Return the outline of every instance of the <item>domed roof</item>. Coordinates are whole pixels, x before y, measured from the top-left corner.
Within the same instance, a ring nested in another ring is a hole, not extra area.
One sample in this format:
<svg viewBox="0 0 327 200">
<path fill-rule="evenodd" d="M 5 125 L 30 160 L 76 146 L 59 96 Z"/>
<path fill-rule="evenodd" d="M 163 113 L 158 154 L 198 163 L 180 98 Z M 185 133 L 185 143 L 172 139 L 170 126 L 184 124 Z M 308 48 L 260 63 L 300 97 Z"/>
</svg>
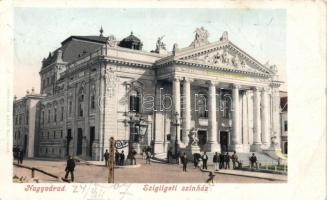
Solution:
<svg viewBox="0 0 327 200">
<path fill-rule="evenodd" d="M 118 46 L 126 48 L 134 49 L 138 50 L 142 50 L 142 48 L 143 44 L 139 38 L 133 35 L 133 33 L 132 31 L 130 35 L 119 42 Z"/>
</svg>

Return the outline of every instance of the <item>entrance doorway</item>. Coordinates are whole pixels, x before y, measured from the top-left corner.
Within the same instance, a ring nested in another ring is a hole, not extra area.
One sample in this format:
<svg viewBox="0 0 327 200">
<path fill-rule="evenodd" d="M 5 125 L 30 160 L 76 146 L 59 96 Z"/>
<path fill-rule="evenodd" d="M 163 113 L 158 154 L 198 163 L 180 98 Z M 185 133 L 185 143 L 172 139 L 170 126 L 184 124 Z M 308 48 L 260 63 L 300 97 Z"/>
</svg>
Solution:
<svg viewBox="0 0 327 200">
<path fill-rule="evenodd" d="M 95 137 L 95 127 L 90 127 L 90 136 L 89 151 L 89 156 L 92 157 L 92 147 Z"/>
<path fill-rule="evenodd" d="M 70 155 L 69 154 L 69 146 L 72 139 L 71 129 L 67 129 L 67 136 L 66 151 L 66 156 Z"/>
<path fill-rule="evenodd" d="M 77 144 L 77 150 L 76 154 L 79 155 L 83 154 L 82 153 L 82 150 L 83 136 L 82 128 L 78 128 Z"/>
<path fill-rule="evenodd" d="M 220 134 L 220 138 L 221 152 L 228 152 L 228 132 L 226 131 L 221 131 Z"/>
<path fill-rule="evenodd" d="M 198 137 L 199 141 L 198 143 L 201 151 L 205 150 L 204 149 L 204 146 L 207 142 L 207 131 L 201 130 L 199 130 L 198 133 Z"/>
<path fill-rule="evenodd" d="M 28 138 L 27 135 L 24 135 L 24 141 L 23 152 L 24 154 L 23 155 L 27 157 L 26 155 L 27 153 L 27 142 Z"/>
</svg>

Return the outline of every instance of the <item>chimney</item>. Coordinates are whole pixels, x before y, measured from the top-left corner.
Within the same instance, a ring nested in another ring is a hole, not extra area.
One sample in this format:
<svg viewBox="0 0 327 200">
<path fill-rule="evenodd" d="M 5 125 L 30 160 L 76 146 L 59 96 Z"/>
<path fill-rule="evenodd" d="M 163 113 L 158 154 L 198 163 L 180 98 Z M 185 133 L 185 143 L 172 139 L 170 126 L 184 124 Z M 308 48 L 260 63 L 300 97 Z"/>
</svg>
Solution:
<svg viewBox="0 0 327 200">
<path fill-rule="evenodd" d="M 30 93 L 28 89 L 26 92 L 26 95 L 29 95 Z"/>
<path fill-rule="evenodd" d="M 34 87 L 32 87 L 31 92 L 32 95 L 34 95 L 34 90 L 35 92 Z"/>
<path fill-rule="evenodd" d="M 17 99 L 17 96 L 15 94 L 14 96 L 14 101 L 18 100 Z"/>
</svg>

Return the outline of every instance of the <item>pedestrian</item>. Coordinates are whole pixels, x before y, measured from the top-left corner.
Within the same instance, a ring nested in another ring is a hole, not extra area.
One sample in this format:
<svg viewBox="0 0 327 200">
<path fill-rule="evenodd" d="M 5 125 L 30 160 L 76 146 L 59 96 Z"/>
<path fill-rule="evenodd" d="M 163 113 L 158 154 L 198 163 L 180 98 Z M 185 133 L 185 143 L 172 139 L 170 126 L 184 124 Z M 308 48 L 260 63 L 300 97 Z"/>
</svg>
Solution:
<svg viewBox="0 0 327 200">
<path fill-rule="evenodd" d="M 214 170 L 217 171 L 218 171 L 219 165 L 219 157 L 217 152 L 216 151 L 214 156 L 213 156 Z"/>
<path fill-rule="evenodd" d="M 187 163 L 188 161 L 185 151 L 182 157 L 181 156 L 181 160 L 183 167 L 183 173 L 185 171 L 186 173 L 187 169 L 186 171 L 187 167 Z"/>
<path fill-rule="evenodd" d="M 105 166 L 109 166 L 109 153 L 107 148 L 104 154 L 105 162 Z"/>
<path fill-rule="evenodd" d="M 179 150 L 178 149 L 176 156 L 175 154 L 176 158 L 176 162 L 179 166 L 180 163 L 180 159 L 179 161 L 180 158 L 180 154 L 181 155 Z"/>
<path fill-rule="evenodd" d="M 194 155 L 193 153 L 193 159 L 194 167 L 195 169 L 198 165 L 199 161 L 199 156 L 198 155 L 200 154 L 195 153 Z"/>
<path fill-rule="evenodd" d="M 170 159 L 172 156 L 172 150 L 170 147 L 167 153 L 167 162 L 170 163 Z"/>
<path fill-rule="evenodd" d="M 146 164 L 150 164 L 151 153 L 152 152 L 148 151 L 146 153 L 147 157 L 146 155 Z"/>
<path fill-rule="evenodd" d="M 72 156 L 69 156 L 69 160 L 68 158 L 65 170 L 66 172 L 65 177 L 66 181 L 70 172 L 71 178 L 71 182 L 74 182 L 74 175 L 75 161 Z"/>
<path fill-rule="evenodd" d="M 225 168 L 224 167 L 224 155 L 225 154 L 221 153 L 219 155 L 219 169 Z"/>
<path fill-rule="evenodd" d="M 145 160 L 146 158 L 146 148 L 145 146 L 142 150 L 142 159 Z"/>
<path fill-rule="evenodd" d="M 238 154 L 237 156 L 236 151 L 234 151 L 232 156 L 231 156 L 233 167 L 234 170 L 236 168 L 236 164 L 237 162 L 237 167 L 239 167 Z"/>
<path fill-rule="evenodd" d="M 115 161 L 116 165 L 119 165 L 120 163 L 120 152 L 119 154 L 118 150 L 116 150 L 115 155 Z"/>
<path fill-rule="evenodd" d="M 207 169 L 207 164 L 208 156 L 207 156 L 205 151 L 203 156 L 202 154 L 203 168 L 203 169 Z"/>
<path fill-rule="evenodd" d="M 228 151 L 225 155 L 224 162 L 225 160 L 225 169 L 228 169 L 226 168 L 230 169 L 230 157 L 228 153 Z"/>
<path fill-rule="evenodd" d="M 214 183 L 214 179 L 215 175 L 210 171 L 208 175 L 209 177 L 206 182 L 209 183 Z"/>
<path fill-rule="evenodd" d="M 250 156 L 251 168 L 254 168 L 254 164 L 255 165 L 257 169 L 257 159 L 254 153 L 253 153 L 251 157 Z"/>
<path fill-rule="evenodd" d="M 123 149 L 122 152 L 120 154 L 120 165 L 123 166 L 124 166 L 125 155 Z"/>
<path fill-rule="evenodd" d="M 135 149 L 133 149 L 131 153 L 131 155 L 132 165 L 136 165 L 136 158 L 135 157 L 137 153 Z"/>
<path fill-rule="evenodd" d="M 19 162 L 17 163 L 23 164 L 24 153 L 23 150 L 20 149 L 18 155 L 19 157 L 18 158 Z"/>
</svg>

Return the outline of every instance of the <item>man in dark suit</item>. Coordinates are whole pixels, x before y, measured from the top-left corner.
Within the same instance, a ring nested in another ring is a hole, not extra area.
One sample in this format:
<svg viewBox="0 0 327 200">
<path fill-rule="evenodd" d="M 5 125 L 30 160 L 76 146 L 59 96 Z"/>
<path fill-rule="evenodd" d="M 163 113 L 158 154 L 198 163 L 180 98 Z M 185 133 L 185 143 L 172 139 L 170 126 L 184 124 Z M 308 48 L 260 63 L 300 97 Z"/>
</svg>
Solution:
<svg viewBox="0 0 327 200">
<path fill-rule="evenodd" d="M 226 168 L 230 169 L 230 157 L 228 153 L 228 151 L 225 155 L 224 162 L 225 160 L 225 169 L 228 169 Z"/>
<path fill-rule="evenodd" d="M 18 152 L 18 164 L 23 164 L 24 153 L 22 149 L 21 148 Z"/>
<path fill-rule="evenodd" d="M 213 157 L 213 162 L 215 171 L 218 171 L 218 166 L 219 168 L 218 164 L 219 166 L 219 157 L 217 151 Z"/>
<path fill-rule="evenodd" d="M 219 155 L 219 169 L 225 168 L 224 167 L 224 155 L 225 154 L 221 153 Z"/>
<path fill-rule="evenodd" d="M 109 166 L 109 153 L 107 148 L 106 151 L 104 154 L 105 162 L 105 166 Z"/>
<path fill-rule="evenodd" d="M 206 154 L 206 153 L 205 151 L 203 156 L 202 154 L 203 168 L 203 169 L 207 169 L 207 165 L 208 157 Z"/>
<path fill-rule="evenodd" d="M 74 175 L 75 161 L 72 156 L 69 156 L 69 160 L 68 158 L 65 170 L 66 171 L 65 178 L 66 179 L 67 179 L 70 172 L 71 176 L 71 181 L 74 182 Z"/>
<path fill-rule="evenodd" d="M 124 153 L 123 149 L 120 155 L 120 165 L 123 166 L 124 164 L 125 157 Z"/>
<path fill-rule="evenodd" d="M 119 165 L 120 163 L 120 152 L 119 154 L 118 150 L 116 150 L 115 155 L 115 161 L 116 165 Z"/>
<path fill-rule="evenodd" d="M 188 160 L 185 151 L 182 157 L 181 156 L 181 161 L 183 165 L 183 173 L 185 171 L 186 173 L 187 164 Z"/>
</svg>

